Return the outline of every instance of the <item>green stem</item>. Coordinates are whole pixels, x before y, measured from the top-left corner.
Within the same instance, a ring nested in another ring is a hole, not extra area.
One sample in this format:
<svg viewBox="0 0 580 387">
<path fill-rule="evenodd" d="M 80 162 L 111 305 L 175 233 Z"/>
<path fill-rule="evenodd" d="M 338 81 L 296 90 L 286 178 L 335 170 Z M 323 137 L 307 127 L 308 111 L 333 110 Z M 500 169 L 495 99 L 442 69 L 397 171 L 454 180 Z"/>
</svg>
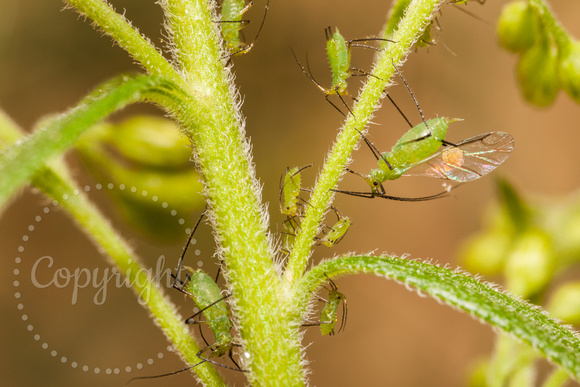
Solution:
<svg viewBox="0 0 580 387">
<path fill-rule="evenodd" d="M 556 44 L 560 50 L 566 50 L 572 44 L 571 39 L 568 33 L 559 21 L 557 20 L 549 6 L 544 0 L 528 0 L 529 4 L 536 10 L 536 14 L 540 17 L 544 26 L 548 29 L 554 38 Z"/>
<path fill-rule="evenodd" d="M 513 298 L 509 295 L 497 290 L 496 286 L 484 283 L 468 275 L 425 263 L 398 258 L 363 256 L 355 256 L 334 259 L 320 264 L 307 273 L 297 286 L 297 293 L 302 295 L 302 299 L 296 301 L 305 311 L 311 291 L 324 281 L 326 274 L 330 277 L 359 272 L 381 275 L 416 289 L 451 306 L 461 309 L 520 340 L 528 344 L 537 351 L 541 353 L 554 363 L 562 367 L 579 382 L 580 378 L 580 340 L 575 333 L 564 327 L 539 308 L 524 301 Z"/>
<path fill-rule="evenodd" d="M 148 70 L 149 74 L 163 75 L 177 83 L 180 79 L 175 70 L 149 40 L 132 27 L 129 21 L 123 15 L 117 14 L 110 4 L 103 0 L 65 0 L 70 4 L 96 23 L 104 32 L 110 36 L 123 48 Z"/>
<path fill-rule="evenodd" d="M 112 261 L 120 268 L 135 291 L 142 298 L 166 336 L 173 342 L 187 364 L 197 364 L 200 360 L 196 355 L 199 350 L 199 346 L 191 337 L 182 317 L 178 314 L 170 301 L 164 297 L 163 292 L 156 283 L 152 281 L 150 274 L 139 261 L 126 242 L 119 237 L 119 233 L 113 229 L 107 220 L 79 188 L 69 176 L 63 165 L 59 164 L 40 169 L 32 178 L 32 184 L 41 190 L 46 194 L 59 202 L 59 207 L 64 208 L 81 226 L 84 231 L 96 245 L 102 247 Z M 24 137 L 21 130 L 0 110 L 0 148 Z M 225 384 L 213 366 L 207 362 L 193 369 L 204 384 L 215 386 L 221 386 Z"/>
<path fill-rule="evenodd" d="M 242 359 L 244 368 L 250 370 L 249 380 L 256 385 L 273 385 L 280 383 L 291 385 L 304 385 L 304 375 L 301 363 L 299 337 L 296 327 L 290 326 L 286 312 L 282 307 L 279 280 L 275 269 L 272 245 L 267 229 L 266 214 L 261 208 L 259 186 L 255 176 L 255 171 L 251 164 L 236 92 L 221 49 L 221 38 L 205 0 L 165 0 L 161 3 L 167 15 L 169 28 L 174 40 L 176 57 L 179 61 L 184 81 L 204 106 L 203 117 L 199 116 L 194 125 L 183 123 L 194 144 L 195 156 L 205 179 L 208 200 L 213 213 L 211 217 L 220 247 L 221 258 L 226 267 L 226 277 L 233 296 L 228 299 L 234 303 L 244 348 L 250 355 L 249 359 Z M 185 115 L 195 113 L 186 111 Z"/>
<path fill-rule="evenodd" d="M 331 189 L 336 187 L 340 178 L 343 174 L 356 145 L 360 139 L 359 131 L 365 133 L 367 125 L 373 113 L 378 106 L 390 79 L 395 71 L 393 64 L 401 64 L 406 56 L 411 50 L 413 45 L 421 35 L 425 27 L 430 23 L 433 14 L 441 0 L 414 0 L 409 6 L 397 29 L 390 38 L 396 42 L 387 45 L 381 54 L 370 77 L 359 95 L 350 115 L 348 117 L 325 163 L 322 173 L 317 181 L 298 234 L 296 238 L 285 274 L 285 278 L 288 283 L 292 283 L 302 276 L 307 265 L 309 254 L 323 217 L 332 199 L 333 193 Z"/>
</svg>

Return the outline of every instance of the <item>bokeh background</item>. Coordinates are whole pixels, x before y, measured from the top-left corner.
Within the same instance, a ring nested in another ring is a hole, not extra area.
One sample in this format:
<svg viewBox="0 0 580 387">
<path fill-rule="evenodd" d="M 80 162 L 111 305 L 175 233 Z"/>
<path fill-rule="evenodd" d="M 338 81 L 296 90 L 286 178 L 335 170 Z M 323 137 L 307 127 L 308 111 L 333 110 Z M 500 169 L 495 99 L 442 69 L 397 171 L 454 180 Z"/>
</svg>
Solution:
<svg viewBox="0 0 580 387">
<path fill-rule="evenodd" d="M 343 241 L 334 248 L 316 247 L 314 261 L 351 251 L 375 251 L 426 259 L 456 267 L 462 241 L 480 227 L 481 219 L 494 195 L 494 176 L 506 176 L 521 192 L 562 197 L 576 190 L 580 182 L 579 106 L 562 93 L 551 107 L 540 110 L 523 102 L 515 78 L 516 57 L 498 48 L 494 26 L 500 11 L 501 3 L 489 1 L 482 7 L 475 2 L 464 8 L 477 15 L 480 21 L 446 4 L 438 18 L 437 45 L 411 54 L 402 70 L 427 116 L 463 117 L 464 121 L 452 125 L 447 139 L 455 141 L 492 130 L 509 131 L 517 141 L 514 153 L 494 175 L 463 186 L 450 198 L 422 203 L 405 203 L 338 196 L 335 205 L 355 223 Z M 7 386 L 123 385 L 133 376 L 158 374 L 183 368 L 181 361 L 167 350 L 167 342 L 129 290 L 111 289 L 105 304 L 98 306 L 93 301 L 95 287 L 80 289 L 77 304 L 71 305 L 72 287 L 39 289 L 17 282 L 15 270 L 28 275 L 31 261 L 46 254 L 62 258 L 54 267 L 88 268 L 101 275 L 107 266 L 101 256 L 60 210 L 42 213 L 49 200 L 27 188 L 13 202 L 0 221 L 1 312 L 0 384 Z M 312 184 L 343 119 L 300 71 L 291 54 L 290 46 L 300 58 L 308 58 L 315 77 L 326 86 L 331 78 L 325 56 L 324 27 L 336 25 L 347 39 L 378 34 L 386 19 L 390 1 L 306 1 L 282 2 L 272 0 L 264 29 L 251 54 L 233 59 L 258 176 L 264 188 L 263 199 L 270 204 L 272 230 L 282 229 L 278 203 L 279 178 L 287 166 L 316 165 L 303 173 L 304 185 Z M 321 337 L 317 328 L 306 329 L 305 337 L 312 385 L 464 386 L 473 361 L 490 353 L 495 339 L 492 330 L 467 316 L 384 279 L 360 275 L 337 280 L 340 291 L 348 296 L 348 323 L 344 332 L 333 337 Z M 62 1 L 32 0 L 0 0 L 0 106 L 27 132 L 45 115 L 61 112 L 71 106 L 96 85 L 120 73 L 139 71 L 130 58 L 71 10 L 64 10 Z M 171 244 L 155 241 L 128 229 L 105 196 L 97 193 L 96 199 L 144 259 L 153 264 L 160 254 L 173 262 L 181 252 L 184 237 Z M 152 1 L 116 0 L 112 3 L 158 46 L 162 46 L 162 10 Z M 386 150 L 406 131 L 406 124 L 387 101 L 375 116 L 369 136 L 379 149 Z M 573 0 L 559 0 L 552 5 L 560 20 L 575 37 L 580 37 L 580 3 Z M 439 188 L 441 183 L 409 178 L 388 186 L 397 195 L 421 196 Z M 204 225 L 197 234 L 199 258 L 212 276 L 217 268 L 208 225 Z M 391 93 L 414 124 L 421 120 L 407 92 L 398 80 Z M 246 16 L 253 21 L 246 31 L 247 40 L 252 40 L 261 19 L 265 2 L 258 0 Z M 364 172 L 377 165 L 368 150 L 361 148 L 354 156 L 353 170 Z M 193 383 L 188 374 L 134 384 L 137 385 L 171 385 Z M 373 52 L 353 51 L 354 66 L 370 69 Z M 111 118 L 118 119 L 138 113 L 161 114 L 149 106 L 133 106 Z M 341 184 L 342 189 L 365 190 L 365 183 L 348 175 Z M 74 155 L 69 155 L 74 169 L 82 182 L 93 185 Z M 235 372 L 224 371 L 237 385 L 244 383 Z M 358 79 L 351 82 L 352 94 L 357 95 Z M 176 294 L 175 302 L 182 302 L 185 315 L 189 306 Z M 191 225 L 198 214 L 191 214 L 186 219 Z M 24 262 L 16 264 L 16 256 L 23 256 Z M 17 248 L 26 243 L 23 255 Z M 35 224 L 34 234 L 26 228 Z"/>
</svg>

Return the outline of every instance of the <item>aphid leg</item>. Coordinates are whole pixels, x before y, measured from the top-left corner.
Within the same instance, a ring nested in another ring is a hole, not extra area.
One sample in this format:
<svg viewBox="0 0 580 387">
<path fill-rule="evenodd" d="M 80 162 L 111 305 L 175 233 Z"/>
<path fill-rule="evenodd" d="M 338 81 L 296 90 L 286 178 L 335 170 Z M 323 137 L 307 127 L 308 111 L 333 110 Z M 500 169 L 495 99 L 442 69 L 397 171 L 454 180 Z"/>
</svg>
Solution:
<svg viewBox="0 0 580 387">
<path fill-rule="evenodd" d="M 228 369 L 239 372 L 245 372 L 245 373 L 249 372 L 248 370 L 244 370 L 239 368 L 239 367 L 235 361 L 234 362 L 238 368 L 236 368 L 223 364 L 202 356 L 202 353 L 208 350 L 208 349 L 212 351 L 212 354 L 214 351 L 213 347 L 217 344 L 215 343 L 211 345 L 209 345 L 199 351 L 196 355 L 199 358 L 205 362 L 208 362 L 215 365 Z"/>
<path fill-rule="evenodd" d="M 188 238 L 188 239 L 178 263 L 177 271 L 176 275 L 172 275 L 174 279 L 172 287 L 180 291 L 184 292 L 183 289 L 176 286 L 177 282 L 181 282 L 179 279 L 180 273 L 185 255 L 193 237 L 193 236 L 202 220 L 207 210 L 207 205 L 206 207 L 200 216 Z"/>
<path fill-rule="evenodd" d="M 345 117 L 347 117 L 347 116 L 337 105 L 332 102 L 329 98 L 331 94 L 325 91 L 326 95 L 325 96 L 326 101 L 332 105 L 339 113 Z M 337 95 L 350 114 L 354 115 L 350 108 L 343 98 L 338 92 L 338 86 L 336 89 L 336 93 L 331 93 Z"/>
<path fill-rule="evenodd" d="M 190 317 L 185 320 L 186 325 L 187 324 L 197 324 L 206 323 L 206 321 L 196 320 L 194 319 L 199 315 L 203 313 L 203 312 L 211 307 L 216 304 L 222 301 L 231 296 L 231 294 L 228 294 L 210 304 L 204 308 L 200 310 Z"/>
<path fill-rule="evenodd" d="M 234 52 L 229 54 L 228 57 L 230 58 L 237 55 L 243 54 L 248 52 L 252 49 L 260 34 L 264 25 L 269 8 L 269 0 L 268 0 L 266 4 L 263 18 L 257 33 L 253 41 L 245 46 Z M 239 13 L 242 14 L 254 3 L 251 0 L 246 7 Z M 249 23 L 249 20 L 242 21 Z"/>
<path fill-rule="evenodd" d="M 183 369 L 176 371 L 159 375 L 135 377 L 129 380 L 126 384 L 127 385 L 136 380 L 151 379 L 159 378 L 169 376 L 175 375 L 189 370 L 205 362 L 205 360 L 202 360 L 202 361 L 193 365 L 187 367 Z"/>
<path fill-rule="evenodd" d="M 345 170 L 348 172 L 358 176 L 364 179 L 366 179 L 366 176 L 363 175 L 347 167 L 345 167 Z"/>
<path fill-rule="evenodd" d="M 369 37 L 365 38 L 353 39 L 348 41 L 348 45 L 349 49 L 352 47 L 360 47 L 365 48 L 372 49 L 376 51 L 383 51 L 379 48 L 362 44 L 355 44 L 358 42 L 366 42 L 379 41 L 384 42 L 397 43 L 394 41 L 389 39 L 374 37 Z"/>
<path fill-rule="evenodd" d="M 449 192 L 448 190 L 433 195 L 421 197 L 416 197 L 412 198 L 392 196 L 377 192 L 366 192 L 348 191 L 335 189 L 331 189 L 331 191 L 345 194 L 358 197 L 369 198 L 382 198 L 396 201 L 415 202 L 426 201 L 436 199 L 443 197 L 448 196 Z"/>
<path fill-rule="evenodd" d="M 339 294 L 340 301 L 342 301 L 343 308 L 342 313 L 341 325 L 337 333 L 340 333 L 344 328 L 346 326 L 348 309 L 346 299 L 346 297 L 340 293 L 338 293 L 338 289 L 337 285 L 332 280 L 325 272 L 325 275 L 329 281 L 329 283 L 333 291 Z"/>
</svg>

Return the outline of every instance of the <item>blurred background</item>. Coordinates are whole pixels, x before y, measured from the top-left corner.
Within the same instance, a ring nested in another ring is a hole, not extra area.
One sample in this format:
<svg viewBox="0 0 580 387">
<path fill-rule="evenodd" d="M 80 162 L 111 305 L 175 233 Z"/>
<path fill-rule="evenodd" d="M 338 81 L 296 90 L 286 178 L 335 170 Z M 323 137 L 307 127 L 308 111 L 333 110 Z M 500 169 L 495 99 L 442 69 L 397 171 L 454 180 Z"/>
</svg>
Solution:
<svg viewBox="0 0 580 387">
<path fill-rule="evenodd" d="M 335 248 L 315 247 L 314 261 L 352 251 L 385 253 L 435 261 L 453 267 L 462 263 L 456 258 L 463 241 L 481 227 L 481 220 L 494 196 L 494 177 L 502 175 L 524 193 L 563 196 L 576 191 L 580 181 L 578 106 L 562 92 L 552 106 L 540 110 L 522 101 L 515 76 L 516 57 L 497 46 L 494 26 L 502 5 L 489 1 L 482 6 L 475 2 L 462 7 L 477 15 L 480 21 L 449 5 L 442 6 L 438 21 L 437 44 L 410 55 L 402 71 L 427 117 L 457 117 L 465 120 L 451 125 L 447 140 L 456 141 L 489 131 L 508 131 L 516 140 L 515 150 L 505 164 L 490 176 L 456 189 L 451 198 L 421 203 L 404 203 L 337 195 L 334 205 L 354 223 L 344 239 Z M 124 385 L 131 377 L 164 373 L 183 368 L 183 363 L 167 349 L 168 343 L 129 290 L 109 287 L 105 303 L 96 306 L 98 285 L 80 289 L 74 305 L 72 287 L 38 289 L 29 283 L 33 262 L 44 255 L 60 258 L 42 279 L 46 284 L 58 268 L 88 268 L 97 282 L 105 274 L 106 262 L 67 216 L 42 195 L 28 188 L 16 197 L 0 221 L 0 250 L 2 330 L 0 385 L 14 386 Z M 324 85 L 331 85 L 325 50 L 324 27 L 337 25 L 348 40 L 377 34 L 385 23 L 390 1 L 296 1 L 285 4 L 272 0 L 263 32 L 251 53 L 233 59 L 237 84 L 244 101 L 243 110 L 265 202 L 269 203 L 272 231 L 282 230 L 279 208 L 279 180 L 285 168 L 315 163 L 301 175 L 305 186 L 312 185 L 343 119 L 324 99 L 323 95 L 302 73 L 291 55 L 291 47 L 305 63 L 307 57 L 315 78 Z M 464 386 L 474 361 L 491 353 L 495 336 L 491 329 L 463 314 L 384 279 L 361 275 L 342 278 L 335 282 L 348 299 L 348 321 L 345 331 L 333 337 L 321 337 L 318 327 L 304 329 L 312 385 Z M 0 106 L 27 132 L 44 116 L 65 111 L 100 83 L 120 73 L 141 71 L 129 57 L 60 1 L 0 0 Z M 146 262 L 154 266 L 162 254 L 171 268 L 185 243 L 185 232 L 170 242 L 154 240 L 129 228 L 105 194 L 94 189 L 90 193 Z M 115 0 L 112 4 L 159 47 L 163 46 L 162 12 L 154 1 Z M 408 128 L 396 110 L 386 101 L 375 116 L 368 136 L 380 150 L 388 150 Z M 393 195 L 420 196 L 439 191 L 441 183 L 419 178 L 406 178 L 386 186 Z M 573 0 L 553 1 L 554 12 L 573 36 L 580 37 L 580 3 Z M 196 258 L 213 277 L 217 268 L 208 224 L 198 229 Z M 391 94 L 414 124 L 421 122 L 417 110 L 398 78 Z M 246 41 L 251 41 L 261 20 L 265 1 L 257 0 L 246 16 L 252 23 L 245 29 Z M 355 153 L 352 169 L 364 173 L 377 166 L 371 153 L 362 147 Z M 188 374 L 159 379 L 135 382 L 134 386 L 192 383 Z M 87 176 L 83 165 L 71 151 L 71 166 L 83 185 L 94 187 L 99 181 Z M 135 114 L 162 114 L 154 108 L 139 104 L 112 116 L 113 122 Z M 355 48 L 352 56 L 355 67 L 370 69 L 374 53 Z M 367 185 L 355 176 L 346 176 L 339 188 L 362 191 Z M 191 227 L 202 209 L 183 216 L 183 227 Z M 190 304 L 174 291 L 173 299 L 183 304 L 183 315 L 189 313 Z M 226 377 L 242 385 L 239 374 L 225 370 Z M 351 93 L 356 96 L 359 80 L 351 79 Z"/>
</svg>

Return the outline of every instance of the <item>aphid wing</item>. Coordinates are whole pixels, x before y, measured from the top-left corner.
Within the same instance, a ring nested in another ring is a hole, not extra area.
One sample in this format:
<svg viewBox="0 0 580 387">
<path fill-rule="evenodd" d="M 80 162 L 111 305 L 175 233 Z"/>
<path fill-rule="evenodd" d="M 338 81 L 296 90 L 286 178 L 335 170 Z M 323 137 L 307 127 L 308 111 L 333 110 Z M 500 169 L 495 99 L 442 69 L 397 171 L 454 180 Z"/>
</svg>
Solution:
<svg viewBox="0 0 580 387">
<path fill-rule="evenodd" d="M 470 138 L 458 143 L 456 147 L 449 146 L 441 150 L 432 156 L 416 164 L 404 173 L 404 176 L 424 176 L 452 180 L 459 182 L 468 182 L 479 178 L 487 174 L 504 162 L 513 150 L 514 142 L 513 138 L 507 132 L 491 132 Z"/>
</svg>

